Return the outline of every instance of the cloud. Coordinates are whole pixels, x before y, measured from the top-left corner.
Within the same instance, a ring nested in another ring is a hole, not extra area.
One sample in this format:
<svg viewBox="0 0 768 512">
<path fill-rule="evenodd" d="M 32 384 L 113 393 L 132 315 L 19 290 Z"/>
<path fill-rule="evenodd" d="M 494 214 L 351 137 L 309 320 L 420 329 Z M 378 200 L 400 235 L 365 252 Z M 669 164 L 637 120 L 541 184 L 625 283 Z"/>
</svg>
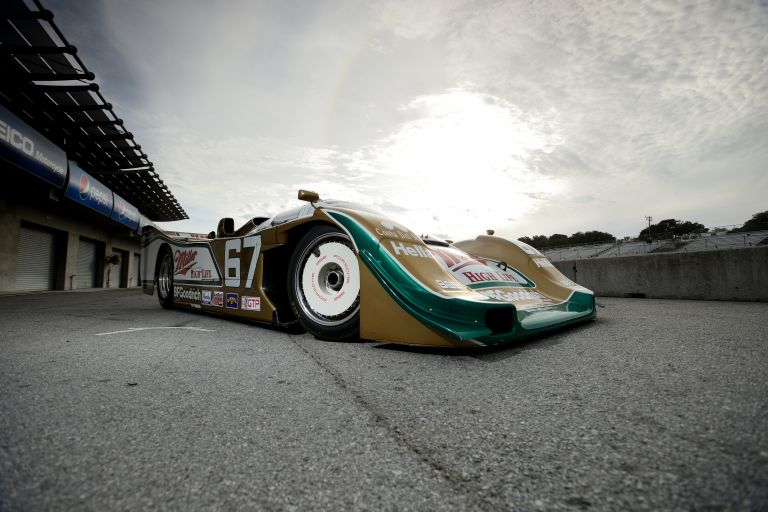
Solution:
<svg viewBox="0 0 768 512">
<path fill-rule="evenodd" d="M 461 236 L 492 228 L 506 236 L 597 229 L 628 235 L 642 228 L 644 216 L 685 218 L 706 223 L 738 222 L 766 208 L 758 190 L 765 190 L 768 122 L 768 9 L 761 2 L 637 1 L 521 1 L 449 0 L 438 2 L 386 1 L 301 4 L 241 1 L 213 8 L 209 2 L 94 2 L 77 16 L 102 16 L 92 36 L 107 39 L 81 49 L 88 65 L 110 85 L 106 93 L 188 212 L 199 212 L 206 227 L 214 216 L 266 214 L 293 204 L 297 187 L 315 188 L 324 196 L 371 203 L 422 230 Z M 76 31 L 62 27 L 79 47 Z"/>
</svg>

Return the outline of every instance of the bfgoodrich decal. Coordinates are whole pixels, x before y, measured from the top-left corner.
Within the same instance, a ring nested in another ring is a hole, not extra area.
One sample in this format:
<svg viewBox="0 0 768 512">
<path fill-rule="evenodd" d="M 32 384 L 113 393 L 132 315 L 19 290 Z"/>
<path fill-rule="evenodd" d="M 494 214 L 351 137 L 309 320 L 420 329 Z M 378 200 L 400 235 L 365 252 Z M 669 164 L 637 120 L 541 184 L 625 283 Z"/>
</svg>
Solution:
<svg viewBox="0 0 768 512">
<path fill-rule="evenodd" d="M 197 302 L 198 304 L 201 300 L 201 293 L 200 289 L 196 288 L 188 288 L 180 286 L 174 286 L 174 298 L 181 300 Z"/>
</svg>

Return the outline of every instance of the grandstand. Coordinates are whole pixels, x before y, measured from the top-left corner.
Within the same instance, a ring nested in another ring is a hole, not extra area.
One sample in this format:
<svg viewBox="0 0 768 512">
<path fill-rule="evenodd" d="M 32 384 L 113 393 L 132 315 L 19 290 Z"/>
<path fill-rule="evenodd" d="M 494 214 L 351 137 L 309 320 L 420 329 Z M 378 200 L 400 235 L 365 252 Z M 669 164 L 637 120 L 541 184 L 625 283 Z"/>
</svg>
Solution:
<svg viewBox="0 0 768 512">
<path fill-rule="evenodd" d="M 745 232 L 728 232 L 715 228 L 708 233 L 667 240 L 654 240 L 650 243 L 641 240 L 619 241 L 609 243 L 550 248 L 542 251 L 550 261 L 558 261 L 644 255 L 648 254 L 678 252 L 676 253 L 729 249 L 736 249 L 768 244 L 768 230 Z"/>
</svg>

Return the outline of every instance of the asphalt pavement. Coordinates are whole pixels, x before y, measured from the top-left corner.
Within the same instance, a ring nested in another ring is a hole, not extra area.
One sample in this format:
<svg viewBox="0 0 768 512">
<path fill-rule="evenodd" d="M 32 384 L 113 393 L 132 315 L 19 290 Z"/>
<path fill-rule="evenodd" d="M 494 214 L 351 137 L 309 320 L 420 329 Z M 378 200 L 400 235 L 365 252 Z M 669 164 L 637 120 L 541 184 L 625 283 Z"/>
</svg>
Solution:
<svg viewBox="0 0 768 512">
<path fill-rule="evenodd" d="M 335 343 L 189 311 L 161 309 L 155 299 L 135 290 L 60 292 L 0 297 L 0 510 L 384 510 L 768 510 L 768 304 L 603 298 L 597 321 L 495 350 L 455 351 L 414 349 L 370 342 Z"/>
</svg>

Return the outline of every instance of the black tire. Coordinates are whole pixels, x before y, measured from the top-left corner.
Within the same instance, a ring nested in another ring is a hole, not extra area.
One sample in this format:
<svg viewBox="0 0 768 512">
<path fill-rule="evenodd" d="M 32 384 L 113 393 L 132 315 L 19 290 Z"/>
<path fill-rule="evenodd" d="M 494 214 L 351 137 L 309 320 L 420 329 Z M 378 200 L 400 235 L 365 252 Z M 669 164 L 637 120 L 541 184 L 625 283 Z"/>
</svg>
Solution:
<svg viewBox="0 0 768 512">
<path fill-rule="evenodd" d="M 311 228 L 300 240 L 291 258 L 288 275 L 288 296 L 293 313 L 301 325 L 318 339 L 333 341 L 359 339 L 360 297 L 360 272 L 358 260 L 349 237 L 337 228 L 329 225 L 322 225 Z"/>
<path fill-rule="evenodd" d="M 162 307 L 167 309 L 173 307 L 173 280 L 174 266 L 172 253 L 167 246 L 163 246 L 158 254 L 156 284 L 159 303 Z"/>
</svg>

